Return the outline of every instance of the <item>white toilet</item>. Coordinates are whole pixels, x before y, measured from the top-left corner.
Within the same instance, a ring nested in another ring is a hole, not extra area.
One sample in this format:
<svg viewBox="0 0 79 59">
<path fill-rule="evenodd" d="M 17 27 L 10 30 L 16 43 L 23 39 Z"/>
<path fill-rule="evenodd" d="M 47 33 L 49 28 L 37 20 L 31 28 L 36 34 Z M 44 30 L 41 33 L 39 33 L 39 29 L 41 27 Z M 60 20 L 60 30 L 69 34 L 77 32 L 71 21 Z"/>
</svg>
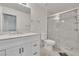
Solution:
<svg viewBox="0 0 79 59">
<path fill-rule="evenodd" d="M 49 39 L 45 39 L 47 40 L 44 40 L 44 44 L 43 51 L 42 50 L 43 55 L 48 56 L 58 56 L 58 54 L 55 50 L 55 41 Z"/>
<path fill-rule="evenodd" d="M 46 34 L 42 34 L 41 37 L 42 45 L 43 43 L 44 47 L 49 47 L 47 48 L 53 49 L 53 48 L 55 45 L 56 44 L 55 41 L 48 39 L 47 38 Z"/>
<path fill-rule="evenodd" d="M 42 35 L 41 40 L 41 46 L 42 50 L 41 48 L 41 54 L 45 56 L 59 56 L 59 54 L 58 53 L 54 51 L 55 45 L 56 47 L 56 42 L 50 39 L 46 39 L 48 38 L 44 35 Z"/>
<path fill-rule="evenodd" d="M 46 47 L 50 49 L 50 50 L 54 50 L 53 49 L 55 45 L 55 41 L 48 39 L 46 40 L 44 40 L 45 46 Z"/>
</svg>

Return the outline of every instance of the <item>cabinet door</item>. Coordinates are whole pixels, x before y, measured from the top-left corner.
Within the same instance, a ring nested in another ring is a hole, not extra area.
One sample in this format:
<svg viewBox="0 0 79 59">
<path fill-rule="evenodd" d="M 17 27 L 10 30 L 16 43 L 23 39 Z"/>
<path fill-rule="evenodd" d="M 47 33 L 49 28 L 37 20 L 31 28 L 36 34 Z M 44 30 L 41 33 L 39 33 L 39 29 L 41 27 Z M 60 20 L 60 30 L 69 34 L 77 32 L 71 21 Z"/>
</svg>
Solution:
<svg viewBox="0 0 79 59">
<path fill-rule="evenodd" d="M 32 54 L 32 47 L 31 43 L 24 43 L 22 46 L 22 51 L 21 49 L 22 53 L 22 56 L 31 56 Z"/>
<path fill-rule="evenodd" d="M 11 47 L 7 49 L 6 50 L 6 55 L 9 56 L 20 56 L 21 54 L 21 50 L 20 46 L 14 46 L 16 47 Z"/>
<path fill-rule="evenodd" d="M 6 54 L 5 55 L 5 50 L 0 50 L 0 56 L 5 56 Z"/>
</svg>

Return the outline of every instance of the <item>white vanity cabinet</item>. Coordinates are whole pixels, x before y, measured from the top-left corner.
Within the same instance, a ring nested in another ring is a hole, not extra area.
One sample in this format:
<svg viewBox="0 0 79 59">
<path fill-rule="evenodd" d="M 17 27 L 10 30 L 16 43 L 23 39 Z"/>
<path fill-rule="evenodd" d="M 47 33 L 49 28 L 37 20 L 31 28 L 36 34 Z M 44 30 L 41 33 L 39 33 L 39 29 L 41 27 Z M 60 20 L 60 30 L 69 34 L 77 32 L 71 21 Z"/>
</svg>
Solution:
<svg viewBox="0 0 79 59">
<path fill-rule="evenodd" d="M 6 56 L 39 56 L 40 54 L 40 50 L 39 41 L 34 41 L 36 42 L 28 42 L 27 44 L 27 42 L 17 46 L 11 47 L 7 49 L 6 50 Z"/>
<path fill-rule="evenodd" d="M 6 51 L 5 49 L 2 50 L 0 50 L 0 56 L 5 56 L 6 54 L 5 50 Z"/>
<path fill-rule="evenodd" d="M 21 54 L 23 56 L 32 56 L 32 47 L 31 43 L 24 43 L 23 45 L 22 43 Z"/>
<path fill-rule="evenodd" d="M 11 48 L 6 49 L 6 56 L 21 56 L 21 48 L 20 47 L 22 46 L 18 45 L 20 46 L 9 47 Z"/>
<path fill-rule="evenodd" d="M 5 48 L 5 52 L 7 53 L 4 53 L 4 51 L 0 51 L 0 55 L 13 56 L 39 56 L 40 54 L 40 35 L 30 35 L 32 36 L 28 35 L 30 36 L 25 36 L 12 38 L 7 39 L 2 41 L 2 43 L 0 40 L 0 46 L 3 46 L 1 47 L 0 48 Z"/>
<path fill-rule="evenodd" d="M 21 55 L 24 56 L 39 56 L 40 54 L 40 41 L 39 40 L 35 40 L 31 42 L 28 42 L 27 44 L 27 42 L 23 44 L 22 43 L 21 50 Z"/>
<path fill-rule="evenodd" d="M 6 56 L 32 56 L 32 48 L 30 43 L 28 44 L 29 43 L 25 43 L 14 47 L 9 47 L 11 48 L 6 49 Z"/>
</svg>

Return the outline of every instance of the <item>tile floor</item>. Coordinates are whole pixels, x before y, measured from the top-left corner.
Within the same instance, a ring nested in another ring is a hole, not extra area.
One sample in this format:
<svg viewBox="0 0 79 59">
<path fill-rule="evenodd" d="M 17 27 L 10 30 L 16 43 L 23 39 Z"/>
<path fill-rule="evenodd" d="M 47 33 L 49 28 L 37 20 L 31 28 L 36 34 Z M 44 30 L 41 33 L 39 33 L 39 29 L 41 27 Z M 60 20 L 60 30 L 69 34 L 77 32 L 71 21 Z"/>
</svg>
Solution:
<svg viewBox="0 0 79 59">
<path fill-rule="evenodd" d="M 58 52 L 54 50 L 50 50 L 49 48 L 43 47 L 41 49 L 41 56 L 60 56 Z"/>
</svg>

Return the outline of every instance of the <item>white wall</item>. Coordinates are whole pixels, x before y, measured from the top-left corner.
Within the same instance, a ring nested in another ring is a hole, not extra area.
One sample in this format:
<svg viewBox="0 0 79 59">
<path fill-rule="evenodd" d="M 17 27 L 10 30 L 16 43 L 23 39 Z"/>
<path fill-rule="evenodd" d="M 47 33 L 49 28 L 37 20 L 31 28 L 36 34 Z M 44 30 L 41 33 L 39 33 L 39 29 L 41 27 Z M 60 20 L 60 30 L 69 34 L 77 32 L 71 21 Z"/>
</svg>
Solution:
<svg viewBox="0 0 79 59">
<path fill-rule="evenodd" d="M 36 4 L 30 4 L 31 8 L 31 31 L 37 33 L 41 33 L 42 35 L 42 39 L 46 37 L 47 31 L 47 9 L 41 6 L 39 6 Z"/>
<path fill-rule="evenodd" d="M 30 21 L 30 14 L 29 13 L 25 13 L 11 8 L 6 7 L 1 7 L 0 9 L 0 12 L 5 13 L 13 15 L 16 15 L 17 19 L 17 23 L 16 30 L 19 31 L 24 31 L 28 32 L 30 29 L 30 25 L 29 27 Z M 2 8 L 2 12 L 1 9 L 1 8 Z M 0 13 L 0 14 L 1 14 L 2 13 Z"/>
<path fill-rule="evenodd" d="M 0 7 L 0 33 L 2 28 L 1 22 L 2 24 L 2 7 Z"/>
<path fill-rule="evenodd" d="M 59 36 L 57 36 L 58 32 L 57 33 L 58 30 L 57 25 L 58 21 L 56 20 L 59 20 L 59 14 L 55 15 L 54 15 L 50 17 L 48 17 L 47 24 L 48 26 L 47 31 L 48 35 L 47 33 L 48 40 L 49 39 L 56 41 L 56 44 L 59 45 L 60 45 L 60 43 Z M 61 42 L 61 44 L 62 44 L 62 43 Z"/>
</svg>

